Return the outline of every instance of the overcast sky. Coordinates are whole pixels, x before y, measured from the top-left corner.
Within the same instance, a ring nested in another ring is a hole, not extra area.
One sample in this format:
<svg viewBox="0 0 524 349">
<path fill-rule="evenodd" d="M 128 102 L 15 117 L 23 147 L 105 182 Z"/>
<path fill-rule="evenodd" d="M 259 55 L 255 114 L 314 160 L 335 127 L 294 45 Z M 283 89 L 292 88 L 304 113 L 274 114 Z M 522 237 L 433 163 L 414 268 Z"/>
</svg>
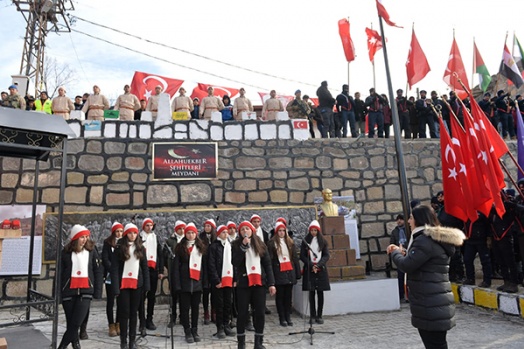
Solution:
<svg viewBox="0 0 524 349">
<path fill-rule="evenodd" d="M 164 48 L 99 27 L 78 19 L 72 28 L 104 39 L 202 72 L 167 63 L 93 39 L 78 33 L 48 34 L 46 55 L 74 69 L 77 79 L 67 87 L 69 96 L 92 91 L 93 84 L 98 84 L 105 95 L 114 100 L 121 92 L 124 84 L 130 83 L 135 70 L 182 79 L 187 90 L 191 91 L 198 82 L 230 87 L 245 87 L 254 104 L 261 104 L 257 93 L 276 89 L 279 94 L 293 94 L 296 89 L 313 96 L 321 81 L 327 80 L 332 93 L 337 94 L 347 79 L 347 66 L 338 33 L 337 20 L 349 17 L 357 58 L 350 65 L 350 93 L 360 91 L 365 97 L 373 83 L 372 67 L 367 54 L 365 27 L 371 25 L 378 30 L 378 21 L 375 0 L 341 0 L 319 1 L 310 0 L 262 1 L 181 1 L 159 0 L 149 2 L 134 0 L 77 0 L 71 15 L 127 32 L 131 34 L 213 59 L 283 78 L 268 77 L 225 65 L 175 50 Z M 509 31 L 508 46 L 511 52 L 513 32 L 524 42 L 521 0 L 501 0 L 496 2 L 484 0 L 443 0 L 437 1 L 383 0 L 391 19 L 405 29 L 385 26 L 394 89 L 406 87 L 405 62 L 408 54 L 412 24 L 432 70 L 416 87 L 445 93 L 447 88 L 442 79 L 452 42 L 453 28 L 467 70 L 472 71 L 472 54 L 474 37 L 490 73 L 495 74 L 501 61 L 505 35 Z M 0 89 L 6 91 L 11 82 L 10 76 L 19 73 L 26 25 L 25 21 L 10 0 L 0 0 L 0 34 L 2 45 L 0 69 Z M 377 92 L 387 93 L 383 54 L 381 49 L 375 57 Z M 478 84 L 477 76 L 472 85 Z"/>
</svg>

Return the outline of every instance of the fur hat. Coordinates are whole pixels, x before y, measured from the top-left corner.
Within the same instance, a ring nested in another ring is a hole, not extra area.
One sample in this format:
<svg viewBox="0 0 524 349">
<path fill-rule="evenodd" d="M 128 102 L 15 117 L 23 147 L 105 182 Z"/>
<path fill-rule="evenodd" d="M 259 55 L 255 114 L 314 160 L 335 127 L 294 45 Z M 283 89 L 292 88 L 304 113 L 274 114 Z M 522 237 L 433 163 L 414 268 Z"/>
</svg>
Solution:
<svg viewBox="0 0 524 349">
<path fill-rule="evenodd" d="M 285 225 L 287 226 L 287 222 L 285 218 L 281 217 L 280 217 L 278 218 L 277 218 L 276 222 L 281 222 Z"/>
<path fill-rule="evenodd" d="M 282 228 L 286 229 L 286 225 L 282 222 L 281 221 L 277 221 L 275 225 L 274 231 L 276 235 L 277 233 L 280 228 Z"/>
<path fill-rule="evenodd" d="M 250 219 L 249 221 L 251 222 L 255 219 L 259 219 L 258 220 L 262 221 L 261 217 L 257 214 L 253 214 Z"/>
<path fill-rule="evenodd" d="M 1 227 L 3 229 L 11 229 L 11 227 L 12 225 L 10 220 L 6 219 L 2 222 Z"/>
<path fill-rule="evenodd" d="M 20 220 L 16 219 L 15 219 L 12 221 L 11 228 L 15 230 L 21 229 L 21 224 Z"/>
<path fill-rule="evenodd" d="M 85 226 L 76 224 L 76 225 L 73 226 L 70 233 L 70 237 L 71 241 L 73 241 L 78 239 L 83 236 L 89 236 L 90 234 L 90 232 Z"/>
</svg>

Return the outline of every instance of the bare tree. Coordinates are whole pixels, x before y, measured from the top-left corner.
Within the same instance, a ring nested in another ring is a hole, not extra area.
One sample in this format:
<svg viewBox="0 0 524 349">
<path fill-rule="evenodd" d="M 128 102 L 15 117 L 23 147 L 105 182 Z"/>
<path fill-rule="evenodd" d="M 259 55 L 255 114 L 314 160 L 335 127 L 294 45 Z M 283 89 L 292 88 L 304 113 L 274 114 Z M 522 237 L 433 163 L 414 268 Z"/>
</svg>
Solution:
<svg viewBox="0 0 524 349">
<path fill-rule="evenodd" d="M 51 57 L 46 57 L 44 65 L 44 69 L 42 73 L 42 79 L 43 85 L 47 90 L 49 98 L 53 98 L 59 87 L 67 85 L 75 81 L 75 72 L 67 63 L 59 64 L 55 58 Z"/>
</svg>

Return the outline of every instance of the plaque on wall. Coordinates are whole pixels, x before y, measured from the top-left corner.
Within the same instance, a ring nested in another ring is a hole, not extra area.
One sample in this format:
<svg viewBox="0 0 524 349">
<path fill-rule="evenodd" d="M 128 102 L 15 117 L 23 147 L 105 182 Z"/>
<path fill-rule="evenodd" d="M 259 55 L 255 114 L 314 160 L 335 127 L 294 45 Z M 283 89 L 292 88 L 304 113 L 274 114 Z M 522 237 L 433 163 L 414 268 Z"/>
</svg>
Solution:
<svg viewBox="0 0 524 349">
<path fill-rule="evenodd" d="M 159 181 L 182 180 L 210 180 L 217 178 L 218 156 L 218 150 L 217 143 L 213 142 L 200 142 L 196 143 L 188 142 L 164 142 L 162 143 L 153 143 L 152 157 L 153 157 L 152 165 L 153 181 Z"/>
</svg>

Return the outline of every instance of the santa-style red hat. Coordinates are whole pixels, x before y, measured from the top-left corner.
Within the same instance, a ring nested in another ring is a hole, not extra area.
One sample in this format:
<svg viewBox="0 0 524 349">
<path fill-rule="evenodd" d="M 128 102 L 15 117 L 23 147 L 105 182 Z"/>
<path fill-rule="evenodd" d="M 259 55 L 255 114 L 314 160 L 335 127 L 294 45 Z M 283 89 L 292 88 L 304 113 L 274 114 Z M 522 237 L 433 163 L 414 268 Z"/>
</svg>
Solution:
<svg viewBox="0 0 524 349">
<path fill-rule="evenodd" d="M 243 227 L 248 227 L 254 233 L 256 230 L 252 223 L 248 221 L 244 221 L 239 224 L 238 228 L 239 232 L 242 228 Z"/>
<path fill-rule="evenodd" d="M 195 225 L 194 223 L 188 223 L 184 229 L 184 234 L 187 234 L 189 232 L 193 232 L 197 234 L 198 234 L 198 230 Z"/>
<path fill-rule="evenodd" d="M 84 226 L 76 224 L 76 225 L 73 226 L 70 233 L 70 237 L 71 241 L 77 240 L 78 239 L 83 236 L 88 236 L 90 235 L 90 231 Z"/>
<path fill-rule="evenodd" d="M 6 219 L 2 222 L 1 229 L 11 229 L 11 221 L 7 219 Z"/>
<path fill-rule="evenodd" d="M 152 219 L 150 218 L 145 218 L 143 222 L 142 223 L 142 231 L 145 227 L 145 225 L 149 223 L 154 225 L 154 223 Z"/>
<path fill-rule="evenodd" d="M 284 228 L 282 229 L 286 229 L 286 225 L 283 222 L 277 221 L 275 225 L 274 232 L 275 230 L 275 234 L 277 233 L 279 229 Z"/>
<path fill-rule="evenodd" d="M 214 229 L 218 228 L 217 227 L 215 222 L 214 219 L 207 219 L 204 223 L 204 227 L 207 224 L 211 225 L 213 228 Z"/>
<path fill-rule="evenodd" d="M 12 221 L 11 228 L 15 230 L 20 229 L 21 229 L 21 224 L 20 220 L 16 219 Z"/>
<path fill-rule="evenodd" d="M 125 226 L 123 235 L 125 236 L 129 233 L 133 232 L 138 234 L 139 232 L 138 228 L 135 224 L 131 223 L 129 223 Z"/>
<path fill-rule="evenodd" d="M 280 217 L 278 218 L 277 218 L 276 222 L 281 222 L 285 225 L 287 226 L 287 222 L 285 218 L 281 217 Z"/>
<path fill-rule="evenodd" d="M 220 225 L 217 229 L 217 236 L 221 234 L 223 232 L 227 232 L 227 226 L 223 225 Z"/>
<path fill-rule="evenodd" d="M 250 219 L 250 223 L 251 222 L 255 219 L 257 219 L 261 221 L 262 221 L 261 217 L 257 214 L 253 214 Z"/>
<path fill-rule="evenodd" d="M 174 231 L 176 232 L 177 230 L 181 229 L 185 229 L 186 225 L 186 223 L 180 220 L 177 220 L 175 223 Z"/>
<path fill-rule="evenodd" d="M 313 220 L 310 224 L 308 230 L 309 231 L 311 231 L 311 229 L 316 228 L 319 232 L 321 231 L 319 222 L 317 220 Z"/>
<path fill-rule="evenodd" d="M 119 222 L 115 221 L 112 226 L 111 229 L 111 233 L 113 234 L 118 229 L 124 229 L 124 226 Z"/>
<path fill-rule="evenodd" d="M 236 223 L 232 222 L 233 221 L 228 221 L 227 223 L 227 227 L 228 229 L 235 228 L 236 230 L 237 226 Z"/>
</svg>

